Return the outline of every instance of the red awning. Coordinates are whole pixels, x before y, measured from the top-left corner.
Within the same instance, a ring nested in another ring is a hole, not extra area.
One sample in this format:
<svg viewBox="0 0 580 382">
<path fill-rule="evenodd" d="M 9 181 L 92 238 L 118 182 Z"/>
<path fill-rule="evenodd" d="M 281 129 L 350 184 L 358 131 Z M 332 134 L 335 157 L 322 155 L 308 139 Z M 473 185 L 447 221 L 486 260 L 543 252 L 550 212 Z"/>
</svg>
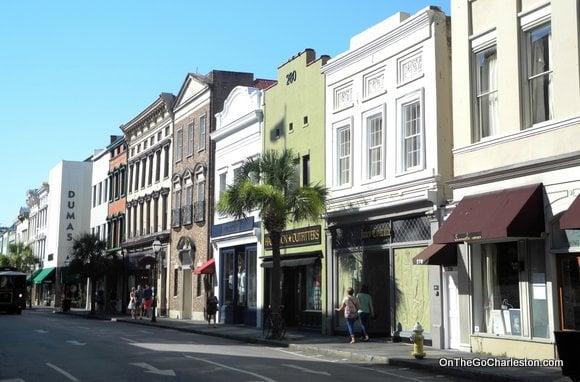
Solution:
<svg viewBox="0 0 580 382">
<path fill-rule="evenodd" d="M 578 196 L 572 203 L 566 212 L 561 216 L 560 221 L 560 229 L 580 229 L 580 196 Z"/>
<path fill-rule="evenodd" d="M 196 268 L 195 267 L 194 273 L 197 274 L 211 274 L 215 273 L 215 259 L 212 258 L 202 265 Z"/>
<path fill-rule="evenodd" d="M 431 244 L 419 254 L 413 258 L 413 264 L 418 265 L 430 265 L 453 266 L 457 265 L 457 244 Z"/>
<path fill-rule="evenodd" d="M 512 237 L 539 237 L 544 230 L 544 213 L 542 184 L 502 190 L 495 192 L 464 197 L 439 229 L 434 236 L 434 243 L 442 244 L 481 239 L 496 239 Z"/>
</svg>

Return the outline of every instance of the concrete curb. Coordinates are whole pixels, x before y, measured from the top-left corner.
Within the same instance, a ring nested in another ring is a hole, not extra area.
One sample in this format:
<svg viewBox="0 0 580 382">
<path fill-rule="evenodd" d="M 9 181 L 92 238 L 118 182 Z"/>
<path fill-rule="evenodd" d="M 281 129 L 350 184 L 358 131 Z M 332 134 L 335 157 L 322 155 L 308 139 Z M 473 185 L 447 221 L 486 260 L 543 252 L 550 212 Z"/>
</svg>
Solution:
<svg viewBox="0 0 580 382">
<path fill-rule="evenodd" d="M 177 331 L 233 340 L 245 343 L 258 344 L 269 346 L 288 348 L 294 350 L 305 351 L 352 360 L 384 365 L 405 367 L 428 371 L 436 374 L 466 378 L 477 381 L 496 382 L 520 382 L 529 380 L 524 376 L 520 377 L 503 374 L 490 373 L 474 368 L 456 368 L 439 366 L 435 359 L 417 360 L 359 353 L 353 350 L 332 349 L 314 345 L 291 343 L 286 341 L 270 340 L 247 336 L 201 330 L 189 327 L 168 325 L 161 322 L 152 323 L 147 320 L 135 320 L 123 318 L 84 315 L 67 312 L 55 312 L 54 313 L 80 318 L 90 319 L 107 320 L 149 327 L 155 327 Z"/>
</svg>

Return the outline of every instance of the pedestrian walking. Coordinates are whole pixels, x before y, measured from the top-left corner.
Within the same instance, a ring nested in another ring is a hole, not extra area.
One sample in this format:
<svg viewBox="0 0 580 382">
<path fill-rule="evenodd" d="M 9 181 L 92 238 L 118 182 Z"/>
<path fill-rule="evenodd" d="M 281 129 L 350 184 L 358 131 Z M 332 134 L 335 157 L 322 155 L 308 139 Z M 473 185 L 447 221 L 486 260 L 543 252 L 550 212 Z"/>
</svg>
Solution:
<svg viewBox="0 0 580 382">
<path fill-rule="evenodd" d="M 134 286 L 131 290 L 130 295 L 128 307 L 131 313 L 132 319 L 136 319 L 135 315 L 136 311 L 136 292 Z"/>
<path fill-rule="evenodd" d="M 363 284 L 361 287 L 359 292 L 356 297 L 359 303 L 358 315 L 360 320 L 361 325 L 362 333 L 364 337 L 363 341 L 369 341 L 369 336 L 367 330 L 369 319 L 370 317 L 374 318 L 375 317 L 373 305 L 372 298 L 369 293 L 367 284 Z"/>
<path fill-rule="evenodd" d="M 146 317 L 151 318 L 151 312 L 153 298 L 152 300 L 153 293 L 152 290 L 150 286 L 146 285 L 144 290 L 143 293 L 143 308 Z"/>
<path fill-rule="evenodd" d="M 214 325 L 212 326 L 216 327 L 216 315 L 218 307 L 218 302 L 219 304 L 217 297 L 212 293 L 211 292 L 208 298 L 206 306 L 207 306 L 207 316 L 208 326 L 212 325 L 211 324 L 211 320 L 213 317 Z"/>
<path fill-rule="evenodd" d="M 138 285 L 135 293 L 136 305 L 136 314 L 139 318 L 140 320 L 142 317 L 142 311 L 141 306 L 142 308 L 143 290 L 141 286 L 142 285 Z"/>
<path fill-rule="evenodd" d="M 347 290 L 347 294 L 344 298 L 340 307 L 335 309 L 337 312 L 343 311 L 347 326 L 348 331 L 351 339 L 350 344 L 352 344 L 356 342 L 354 330 L 354 326 L 358 316 L 359 303 L 357 299 L 353 296 L 354 290 L 351 286 Z"/>
</svg>

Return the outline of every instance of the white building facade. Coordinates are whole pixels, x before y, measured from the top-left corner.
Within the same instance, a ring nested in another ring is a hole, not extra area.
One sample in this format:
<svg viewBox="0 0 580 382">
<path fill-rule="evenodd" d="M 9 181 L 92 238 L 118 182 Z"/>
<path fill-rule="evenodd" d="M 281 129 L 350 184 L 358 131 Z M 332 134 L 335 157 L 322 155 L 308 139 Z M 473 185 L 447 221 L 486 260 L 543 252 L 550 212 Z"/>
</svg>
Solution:
<svg viewBox="0 0 580 382">
<path fill-rule="evenodd" d="M 121 126 L 127 143 L 128 157 L 126 222 L 126 240 L 121 246 L 126 252 L 125 270 L 128 278 L 128 288 L 148 284 L 156 288 L 158 312 L 165 314 L 167 303 L 167 258 L 170 252 L 170 215 L 171 197 L 170 192 L 172 164 L 171 151 L 173 128 L 173 111 L 174 95 L 163 92 L 154 102 L 129 122 Z M 162 242 L 162 251 L 156 256 L 151 245 L 156 238 Z M 156 266 L 157 275 L 153 275 Z"/>
<path fill-rule="evenodd" d="M 92 165 L 91 161 L 62 161 L 50 170 L 48 185 L 50 191 L 48 195 L 46 256 L 43 262 L 42 277 L 36 276 L 34 281 L 43 284 L 43 299 L 50 304 L 58 306 L 61 301 L 61 268 L 66 267 L 74 239 L 78 238 L 81 234 L 89 232 L 90 220 Z M 83 298 L 81 290 L 82 285 L 76 285 L 74 299 L 79 300 Z"/>
<path fill-rule="evenodd" d="M 233 324 L 243 323 L 249 325 L 261 327 L 264 294 L 259 292 L 258 288 L 263 285 L 263 273 L 260 266 L 262 251 L 259 228 L 261 224 L 257 211 L 241 219 L 235 219 L 214 210 L 213 224 L 211 228 L 211 242 L 214 254 L 217 284 L 214 288 L 214 295 L 218 297 L 221 308 L 217 318 L 222 322 Z M 234 88 L 225 100 L 223 110 L 216 114 L 216 129 L 211 135 L 211 139 L 215 146 L 214 163 L 214 201 L 218 202 L 223 192 L 234 182 L 235 174 L 245 160 L 258 157 L 262 151 L 263 115 L 263 90 L 253 87 L 239 86 Z"/>
<path fill-rule="evenodd" d="M 30 210 L 29 219 L 29 244 L 33 253 L 39 261 L 39 268 L 41 268 L 45 259 L 46 251 L 47 226 L 48 216 L 48 198 L 49 188 L 48 183 L 43 183 L 38 189 L 30 190 L 27 196 L 27 204 Z"/>
<path fill-rule="evenodd" d="M 447 16 L 436 7 L 427 7 L 413 15 L 398 13 L 351 38 L 350 49 L 329 60 L 322 70 L 326 76 L 326 178 L 329 191 L 327 202 L 327 265 L 329 313 L 342 301 L 348 287 L 353 287 L 357 293 L 363 286 L 369 289 L 378 319 L 370 322 L 370 333 L 405 336 L 418 321 L 422 324 L 427 338 L 437 347 L 445 347 L 441 295 L 433 292 L 441 287 L 440 266 L 413 267 L 413 258 L 426 248 L 437 225 L 438 207 L 450 196 L 445 184 L 452 176 L 451 147 L 451 114 L 449 25 Z M 344 328 L 343 318 L 335 314 L 332 324 L 334 331 Z"/>
<path fill-rule="evenodd" d="M 107 219 L 109 195 L 109 178 L 108 180 L 110 154 L 108 150 L 100 149 L 95 151 L 94 155 L 91 157 L 92 167 L 91 196 L 90 223 L 90 232 L 101 240 L 104 241 L 108 240 Z"/>
</svg>

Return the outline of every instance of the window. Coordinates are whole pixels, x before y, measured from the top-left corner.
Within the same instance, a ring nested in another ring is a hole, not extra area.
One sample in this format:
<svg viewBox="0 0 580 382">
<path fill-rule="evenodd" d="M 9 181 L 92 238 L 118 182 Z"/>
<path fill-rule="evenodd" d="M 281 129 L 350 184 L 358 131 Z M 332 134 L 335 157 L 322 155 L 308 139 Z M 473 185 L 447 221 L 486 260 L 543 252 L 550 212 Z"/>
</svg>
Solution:
<svg viewBox="0 0 580 382">
<path fill-rule="evenodd" d="M 473 136 L 473 142 L 477 142 L 484 138 L 497 134 L 498 114 L 497 70 L 497 54 L 496 47 L 493 46 L 475 54 L 476 75 L 476 101 L 477 119 L 474 125 L 475 130 Z"/>
<path fill-rule="evenodd" d="M 125 168 L 123 168 L 119 171 L 120 183 L 120 188 L 121 196 L 124 196 L 126 193 L 126 180 L 125 182 L 126 176 L 126 172 Z"/>
<path fill-rule="evenodd" d="M 183 131 L 184 130 L 180 129 L 176 132 L 175 154 L 175 161 L 177 162 L 181 160 L 182 159 L 183 147 Z"/>
<path fill-rule="evenodd" d="M 276 139 L 280 138 L 280 129 L 278 126 L 276 129 L 275 127 L 274 134 L 274 138 Z"/>
<path fill-rule="evenodd" d="M 141 184 L 141 188 L 144 188 L 146 183 L 146 170 L 147 158 L 144 158 L 142 161 L 142 173 Z"/>
<path fill-rule="evenodd" d="M 309 122 L 308 117 L 309 116 L 304 116 L 303 119 L 303 123 L 304 125 L 308 125 Z"/>
<path fill-rule="evenodd" d="M 98 200 L 97 205 L 103 204 L 102 203 L 102 183 L 101 181 L 98 185 L 98 192 L 97 190 Z"/>
<path fill-rule="evenodd" d="M 191 156 L 193 153 L 194 128 L 194 124 L 190 123 L 187 127 L 186 141 L 187 147 L 187 156 Z"/>
<path fill-rule="evenodd" d="M 190 179 L 187 179 L 186 181 L 185 192 L 185 205 L 187 206 L 191 206 L 193 203 L 193 186 Z"/>
<path fill-rule="evenodd" d="M 170 127 L 168 126 L 166 126 L 165 129 L 165 137 L 169 136 Z"/>
<path fill-rule="evenodd" d="M 151 136 L 150 141 L 150 146 L 153 146 L 155 141 L 155 136 Z"/>
<path fill-rule="evenodd" d="M 133 176 L 134 170 L 133 165 L 131 165 L 129 166 L 128 181 L 128 190 L 130 194 L 132 192 Z"/>
<path fill-rule="evenodd" d="M 219 174 L 219 193 L 220 197 L 226 190 L 227 185 L 226 180 L 227 173 L 224 172 L 224 173 Z"/>
<path fill-rule="evenodd" d="M 135 154 L 135 148 L 133 148 L 135 147 L 131 148 L 131 156 L 132 158 Z"/>
<path fill-rule="evenodd" d="M 143 145 L 143 149 L 146 150 L 148 146 L 148 141 L 146 140 L 144 140 Z"/>
<path fill-rule="evenodd" d="M 147 200 L 146 203 L 146 211 L 145 228 L 146 234 L 150 234 L 151 232 L 151 200 Z"/>
<path fill-rule="evenodd" d="M 139 184 L 140 166 L 140 162 L 136 162 L 134 166 L 135 166 L 135 172 L 134 170 L 135 178 L 135 190 L 136 192 L 139 188 Z"/>
<path fill-rule="evenodd" d="M 120 194 L 120 185 L 119 172 L 115 172 L 114 175 L 114 198 L 117 199 L 119 198 Z"/>
<path fill-rule="evenodd" d="M 167 230 L 167 213 L 168 209 L 167 202 L 167 194 L 163 195 L 162 196 L 162 229 L 163 231 Z"/>
<path fill-rule="evenodd" d="M 108 195 L 107 194 L 108 190 L 108 186 L 109 178 L 108 178 L 104 180 L 104 186 L 102 190 L 102 198 L 103 202 L 105 202 L 109 199 L 107 199 Z"/>
<path fill-rule="evenodd" d="M 200 117 L 199 128 L 199 134 L 198 149 L 201 150 L 205 148 L 206 134 L 206 116 L 204 115 Z"/>
<path fill-rule="evenodd" d="M 158 222 L 159 208 L 159 198 L 154 198 L 153 201 L 153 232 L 158 232 L 158 226 L 159 220 Z"/>
<path fill-rule="evenodd" d="M 167 178 L 169 175 L 169 161 L 170 157 L 169 156 L 169 145 L 168 145 L 164 147 L 164 169 L 163 174 L 164 178 Z"/>
<path fill-rule="evenodd" d="M 141 150 L 141 144 L 138 144 L 137 147 L 137 152 L 138 154 Z"/>
<path fill-rule="evenodd" d="M 383 175 L 383 118 L 381 113 L 375 114 L 366 118 L 367 140 L 367 176 L 369 179 Z"/>
<path fill-rule="evenodd" d="M 144 205 L 145 204 L 141 203 L 139 205 L 139 227 L 138 231 L 139 235 L 140 236 L 144 234 Z"/>
<path fill-rule="evenodd" d="M 205 181 L 202 177 L 198 176 L 198 179 L 196 185 L 196 190 L 197 202 L 201 203 L 205 201 Z"/>
<path fill-rule="evenodd" d="M 93 199 L 92 197 L 93 201 L 92 206 L 95 207 L 96 207 L 97 198 L 96 195 L 97 186 L 95 185 L 93 185 Z"/>
<path fill-rule="evenodd" d="M 157 150 L 155 156 L 156 154 L 156 165 L 155 178 L 155 182 L 157 182 L 160 180 L 161 168 L 161 150 Z"/>
<path fill-rule="evenodd" d="M 344 185 L 350 183 L 351 179 L 351 162 L 351 136 L 350 125 L 337 129 L 337 157 L 338 161 L 337 166 L 337 182 L 339 186 Z"/>
<path fill-rule="evenodd" d="M 162 138 L 162 131 L 159 131 L 157 134 L 157 141 L 158 143 L 161 142 Z"/>
<path fill-rule="evenodd" d="M 531 124 L 542 122 L 553 118 L 553 100 L 551 58 L 551 24 L 545 24 L 526 32 L 527 47 L 528 93 L 528 102 L 531 114 Z"/>
<path fill-rule="evenodd" d="M 181 189 L 174 190 L 173 201 L 174 210 L 179 210 L 181 207 Z"/>
<path fill-rule="evenodd" d="M 148 185 L 151 185 L 153 181 L 153 171 L 154 157 L 152 153 L 149 157 L 148 178 Z"/>
<path fill-rule="evenodd" d="M 309 155 L 304 155 L 302 158 L 302 185 L 307 188 L 310 184 L 310 159 Z"/>
<path fill-rule="evenodd" d="M 289 124 L 289 131 L 293 131 L 293 124 L 291 121 Z"/>
<path fill-rule="evenodd" d="M 196 297 L 200 297 L 202 293 L 202 285 L 201 281 L 202 275 L 197 275 L 196 278 Z"/>
<path fill-rule="evenodd" d="M 402 109 L 403 137 L 403 158 L 404 170 L 412 169 L 421 165 L 422 141 L 421 110 L 421 105 L 419 100 L 403 105 Z"/>
<path fill-rule="evenodd" d="M 178 287 L 179 269 L 177 268 L 174 269 L 173 282 L 173 296 L 177 296 L 178 294 Z"/>
</svg>

